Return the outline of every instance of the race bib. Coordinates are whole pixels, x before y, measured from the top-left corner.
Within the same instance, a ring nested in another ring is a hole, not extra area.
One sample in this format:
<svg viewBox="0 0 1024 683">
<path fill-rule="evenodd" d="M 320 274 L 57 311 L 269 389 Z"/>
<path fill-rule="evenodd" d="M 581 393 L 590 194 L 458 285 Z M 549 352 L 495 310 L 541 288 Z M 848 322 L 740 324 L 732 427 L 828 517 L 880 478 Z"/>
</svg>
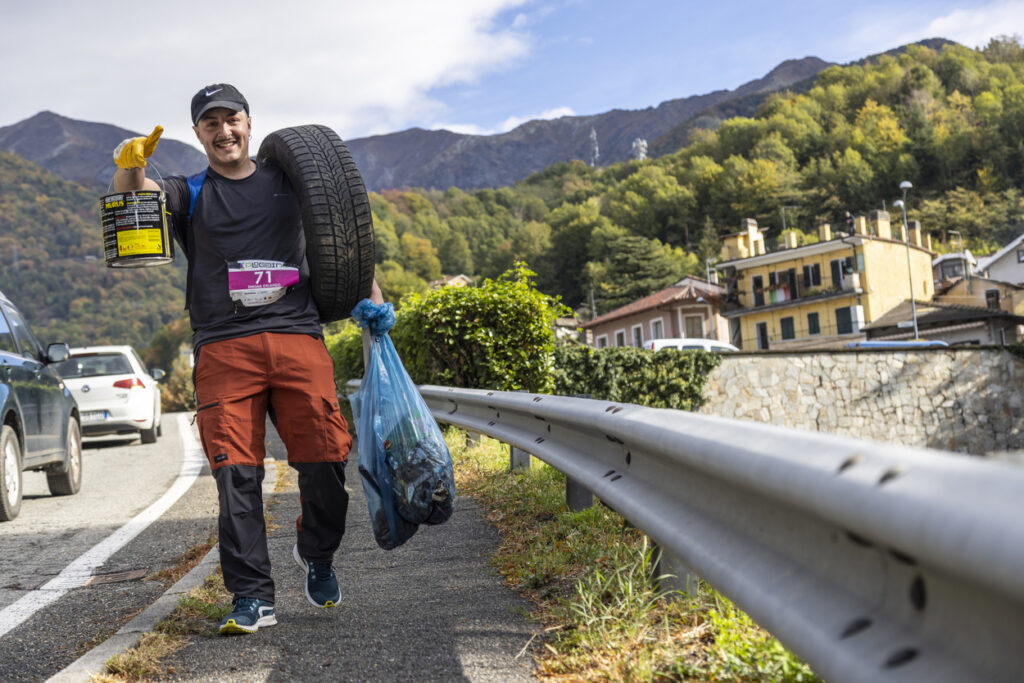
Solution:
<svg viewBox="0 0 1024 683">
<path fill-rule="evenodd" d="M 278 261 L 262 260 L 240 260 L 228 262 L 228 286 L 231 299 L 247 307 L 263 306 L 274 302 L 283 297 L 289 287 L 299 282 L 299 268 L 294 265 Z"/>
</svg>

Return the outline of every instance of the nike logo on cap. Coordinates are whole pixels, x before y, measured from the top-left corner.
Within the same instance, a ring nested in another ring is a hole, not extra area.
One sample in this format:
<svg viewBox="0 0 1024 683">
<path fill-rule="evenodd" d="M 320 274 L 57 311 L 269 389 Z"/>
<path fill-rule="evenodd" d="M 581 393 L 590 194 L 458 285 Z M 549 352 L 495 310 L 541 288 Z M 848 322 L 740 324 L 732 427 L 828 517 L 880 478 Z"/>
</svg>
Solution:
<svg viewBox="0 0 1024 683">
<path fill-rule="evenodd" d="M 209 97 L 216 93 L 221 91 L 224 88 L 220 88 L 210 91 L 205 91 L 205 96 Z"/>
</svg>

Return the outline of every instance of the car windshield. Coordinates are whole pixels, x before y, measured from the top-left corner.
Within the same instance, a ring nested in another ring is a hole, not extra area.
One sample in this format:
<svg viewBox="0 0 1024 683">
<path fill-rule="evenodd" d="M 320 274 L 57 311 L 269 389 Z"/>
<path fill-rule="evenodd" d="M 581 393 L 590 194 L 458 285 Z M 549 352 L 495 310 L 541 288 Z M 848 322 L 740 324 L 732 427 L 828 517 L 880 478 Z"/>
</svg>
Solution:
<svg viewBox="0 0 1024 683">
<path fill-rule="evenodd" d="M 57 372 L 64 379 L 70 378 L 128 374 L 132 373 L 132 369 L 126 357 L 118 352 L 109 354 L 98 354 L 74 356 L 64 361 L 57 366 Z"/>
</svg>

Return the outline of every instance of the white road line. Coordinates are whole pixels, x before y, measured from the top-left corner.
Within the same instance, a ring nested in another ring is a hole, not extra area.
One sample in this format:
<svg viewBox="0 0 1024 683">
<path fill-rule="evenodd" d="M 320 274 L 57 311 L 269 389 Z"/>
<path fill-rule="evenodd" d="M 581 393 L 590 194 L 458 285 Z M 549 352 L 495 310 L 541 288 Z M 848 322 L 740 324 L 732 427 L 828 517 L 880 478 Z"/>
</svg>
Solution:
<svg viewBox="0 0 1024 683">
<path fill-rule="evenodd" d="M 92 575 L 94 570 L 138 535 L 172 506 L 188 489 L 199 475 L 206 460 L 201 447 L 193 435 L 188 418 L 184 415 L 178 415 L 178 425 L 184 453 L 181 471 L 172 486 L 156 501 L 116 531 L 73 561 L 54 578 L 42 586 L 31 591 L 4 609 L 0 611 L 0 637 L 17 627 L 38 611 L 61 597 L 70 590 L 83 585 Z"/>
</svg>

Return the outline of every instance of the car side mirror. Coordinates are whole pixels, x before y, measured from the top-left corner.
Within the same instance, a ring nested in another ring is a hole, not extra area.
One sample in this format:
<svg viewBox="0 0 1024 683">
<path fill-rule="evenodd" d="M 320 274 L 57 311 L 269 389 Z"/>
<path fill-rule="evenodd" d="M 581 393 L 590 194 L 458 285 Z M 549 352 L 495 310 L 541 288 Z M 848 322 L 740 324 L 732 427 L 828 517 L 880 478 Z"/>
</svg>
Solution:
<svg viewBox="0 0 1024 683">
<path fill-rule="evenodd" d="M 70 347 L 65 343 L 52 343 L 47 346 L 46 356 L 49 363 L 58 363 L 67 360 L 70 356 Z"/>
<path fill-rule="evenodd" d="M 155 368 L 150 370 L 150 374 L 154 380 L 159 381 L 163 379 L 166 375 L 166 373 L 163 369 Z"/>
</svg>

